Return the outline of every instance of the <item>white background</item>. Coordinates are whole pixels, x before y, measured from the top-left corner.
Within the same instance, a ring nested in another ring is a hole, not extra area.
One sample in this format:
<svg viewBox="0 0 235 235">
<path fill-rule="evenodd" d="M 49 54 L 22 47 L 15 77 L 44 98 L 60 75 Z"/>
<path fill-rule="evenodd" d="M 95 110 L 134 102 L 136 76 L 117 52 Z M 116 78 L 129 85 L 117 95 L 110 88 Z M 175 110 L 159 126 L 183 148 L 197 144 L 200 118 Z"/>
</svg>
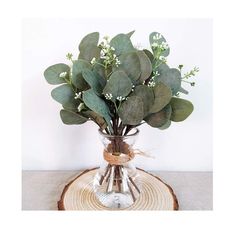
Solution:
<svg viewBox="0 0 235 235">
<path fill-rule="evenodd" d="M 135 161 L 136 165 L 147 170 L 212 171 L 212 21 L 207 19 L 103 19 L 94 18 L 84 19 L 61 19 L 23 19 L 23 45 L 22 49 L 23 59 L 22 108 L 22 148 L 23 170 L 41 170 L 82 169 L 97 166 L 102 159 L 102 145 L 99 140 L 96 125 L 90 122 L 79 126 L 68 126 L 63 124 L 59 116 L 60 105 L 50 97 L 50 91 L 55 87 L 46 83 L 43 73 L 46 68 L 53 64 L 62 62 L 67 63 L 65 55 L 71 51 L 74 55 L 78 54 L 78 45 L 83 36 L 94 31 L 99 31 L 102 36 L 108 35 L 113 36 L 118 33 L 126 33 L 135 29 L 135 33 L 132 37 L 133 44 L 148 48 L 148 35 L 153 31 L 157 31 L 163 34 L 170 46 L 171 52 L 168 58 L 168 63 L 172 68 L 184 63 L 186 72 L 197 65 L 201 70 L 195 79 L 196 87 L 191 87 L 187 84 L 182 85 L 190 91 L 189 95 L 180 97 L 192 100 L 195 108 L 194 112 L 186 121 L 179 123 L 173 123 L 169 129 L 163 131 L 144 125 L 140 128 L 140 134 L 135 147 L 154 156 L 154 159 L 143 157 L 136 157 Z"/>
</svg>

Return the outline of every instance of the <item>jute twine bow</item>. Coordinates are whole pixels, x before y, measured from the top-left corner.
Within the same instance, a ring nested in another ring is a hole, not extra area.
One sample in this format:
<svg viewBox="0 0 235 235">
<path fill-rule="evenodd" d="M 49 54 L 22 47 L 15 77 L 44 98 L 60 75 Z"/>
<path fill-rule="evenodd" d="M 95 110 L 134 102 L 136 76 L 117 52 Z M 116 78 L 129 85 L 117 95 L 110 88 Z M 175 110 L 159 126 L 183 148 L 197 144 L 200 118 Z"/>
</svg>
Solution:
<svg viewBox="0 0 235 235">
<path fill-rule="evenodd" d="M 105 160 L 111 164 L 112 165 L 122 165 L 130 161 L 137 155 L 147 157 L 154 158 L 153 156 L 149 155 L 146 153 L 138 149 L 129 149 L 128 153 L 111 153 L 106 150 L 104 150 L 103 155 Z"/>
</svg>

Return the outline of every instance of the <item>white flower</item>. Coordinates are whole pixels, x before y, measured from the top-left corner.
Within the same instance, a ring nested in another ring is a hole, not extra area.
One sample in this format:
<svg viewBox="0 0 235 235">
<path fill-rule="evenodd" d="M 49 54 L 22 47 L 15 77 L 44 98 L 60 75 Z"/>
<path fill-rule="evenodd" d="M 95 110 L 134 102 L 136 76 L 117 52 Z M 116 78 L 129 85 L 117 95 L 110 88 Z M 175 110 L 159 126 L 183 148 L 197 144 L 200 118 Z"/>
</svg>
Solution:
<svg viewBox="0 0 235 235">
<path fill-rule="evenodd" d="M 95 65 L 96 59 L 94 56 L 93 59 L 92 58 L 91 62 L 92 66 L 94 63 Z"/>
<path fill-rule="evenodd" d="M 160 46 L 161 48 L 162 49 L 167 50 L 169 47 L 167 43 L 163 41 Z"/>
<path fill-rule="evenodd" d="M 156 42 L 155 42 L 150 45 L 153 47 L 158 47 L 160 45 Z"/>
<path fill-rule="evenodd" d="M 166 57 L 162 56 L 160 56 L 159 59 L 160 60 L 165 63 L 167 62 Z"/>
<path fill-rule="evenodd" d="M 61 73 L 60 73 L 59 77 L 61 78 L 65 78 L 67 74 L 67 72 L 63 72 Z"/>
<path fill-rule="evenodd" d="M 79 93 L 75 93 L 75 95 L 74 99 L 76 99 L 81 98 L 81 94 L 82 94 L 80 91 Z"/>
<path fill-rule="evenodd" d="M 111 100 L 113 96 L 111 93 L 107 93 L 106 95 L 105 93 L 105 97 L 107 100 Z"/>
<path fill-rule="evenodd" d="M 118 101 L 122 101 L 126 99 L 125 97 L 119 96 L 116 98 Z"/>
<path fill-rule="evenodd" d="M 113 47 L 109 48 L 113 51 L 115 51 L 115 48 Z"/>
<path fill-rule="evenodd" d="M 84 103 L 80 103 L 78 107 L 78 112 L 81 112 L 84 108 L 85 107 Z"/>
<path fill-rule="evenodd" d="M 148 83 L 148 87 L 152 88 L 152 86 L 153 88 L 156 84 L 154 80 L 154 77 L 152 77 Z"/>
<path fill-rule="evenodd" d="M 156 76 L 159 76 L 161 74 L 157 71 L 156 71 L 152 73 Z"/>
</svg>

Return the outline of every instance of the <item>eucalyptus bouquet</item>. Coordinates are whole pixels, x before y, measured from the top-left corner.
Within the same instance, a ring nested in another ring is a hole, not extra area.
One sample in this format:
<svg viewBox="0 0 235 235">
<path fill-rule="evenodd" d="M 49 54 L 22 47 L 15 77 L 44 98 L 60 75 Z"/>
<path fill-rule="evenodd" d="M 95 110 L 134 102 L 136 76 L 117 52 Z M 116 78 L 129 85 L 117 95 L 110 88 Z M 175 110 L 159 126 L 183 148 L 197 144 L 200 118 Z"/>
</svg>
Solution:
<svg viewBox="0 0 235 235">
<path fill-rule="evenodd" d="M 170 49 L 165 39 L 160 33 L 152 32 L 149 37 L 151 51 L 146 49 L 141 50 L 133 45 L 130 39 L 134 31 L 127 34 L 119 34 L 110 40 L 107 36 L 99 43 L 99 32 L 91 33 L 84 37 L 79 45 L 79 54 L 77 59 L 73 59 L 73 55 L 69 52 L 67 56 L 70 66 L 62 63 L 50 66 L 45 70 L 44 75 L 48 83 L 54 85 L 62 84 L 52 90 L 51 94 L 54 99 L 62 104 L 63 109 L 59 113 L 64 124 L 82 124 L 89 120 L 93 121 L 98 125 L 104 147 L 103 156 L 107 163 L 99 170 L 94 178 L 94 190 L 98 199 L 103 205 L 113 208 L 126 208 L 135 202 L 141 191 L 141 184 L 137 170 L 131 163 L 136 153 L 132 147 L 138 132 L 137 127 L 145 123 L 161 130 L 166 129 L 171 125 L 171 121 L 178 122 L 184 121 L 193 111 L 193 106 L 190 101 L 179 98 L 180 93 L 189 94 L 182 86 L 182 82 L 190 83 L 193 87 L 194 83 L 187 80 L 199 72 L 197 67 L 182 75 L 183 64 L 175 68 L 168 67 L 166 58 L 169 54 Z"/>
<path fill-rule="evenodd" d="M 151 51 L 146 49 L 141 50 L 134 46 L 130 39 L 134 31 L 126 34 L 118 34 L 110 40 L 108 36 L 104 37 L 99 44 L 99 32 L 94 32 L 87 35 L 81 40 L 79 47 L 79 54 L 77 59 L 73 59 L 73 55 L 69 52 L 66 57 L 69 61 L 70 65 L 62 63 L 56 64 L 49 67 L 45 70 L 44 75 L 48 83 L 54 85 L 62 84 L 52 90 L 51 95 L 57 102 L 61 103 L 63 108 L 60 112 L 60 116 L 64 124 L 82 124 L 90 120 L 94 121 L 100 128 L 108 134 L 120 136 L 127 135 L 130 130 L 145 123 L 151 126 L 162 130 L 167 128 L 171 125 L 171 121 L 176 122 L 184 121 L 193 111 L 193 106 L 191 102 L 187 100 L 179 98 L 180 93 L 189 94 L 182 86 L 182 82 L 190 83 L 193 87 L 194 83 L 187 80 L 199 71 L 196 67 L 183 75 L 182 72 L 183 65 L 179 65 L 178 68 L 172 68 L 167 65 L 167 56 L 169 55 L 170 49 L 164 37 L 159 33 L 153 32 L 149 35 L 149 39 Z"/>
</svg>

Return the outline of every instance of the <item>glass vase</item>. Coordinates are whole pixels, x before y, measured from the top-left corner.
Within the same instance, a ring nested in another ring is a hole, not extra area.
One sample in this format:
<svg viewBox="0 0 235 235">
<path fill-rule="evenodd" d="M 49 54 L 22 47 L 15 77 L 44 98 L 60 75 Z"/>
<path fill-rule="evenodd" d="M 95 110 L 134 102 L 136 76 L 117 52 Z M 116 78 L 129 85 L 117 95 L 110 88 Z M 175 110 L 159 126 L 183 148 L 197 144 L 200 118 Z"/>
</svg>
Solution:
<svg viewBox="0 0 235 235">
<path fill-rule="evenodd" d="M 131 206 L 137 199 L 141 191 L 141 184 L 140 177 L 133 163 L 134 154 L 133 147 L 139 132 L 138 128 L 133 128 L 129 135 L 123 136 L 115 136 L 106 134 L 99 129 L 100 138 L 104 146 L 103 157 L 104 158 L 103 163 L 95 175 L 93 185 L 95 194 L 100 203 L 106 207 L 114 209 L 118 208 L 122 209 Z"/>
</svg>

